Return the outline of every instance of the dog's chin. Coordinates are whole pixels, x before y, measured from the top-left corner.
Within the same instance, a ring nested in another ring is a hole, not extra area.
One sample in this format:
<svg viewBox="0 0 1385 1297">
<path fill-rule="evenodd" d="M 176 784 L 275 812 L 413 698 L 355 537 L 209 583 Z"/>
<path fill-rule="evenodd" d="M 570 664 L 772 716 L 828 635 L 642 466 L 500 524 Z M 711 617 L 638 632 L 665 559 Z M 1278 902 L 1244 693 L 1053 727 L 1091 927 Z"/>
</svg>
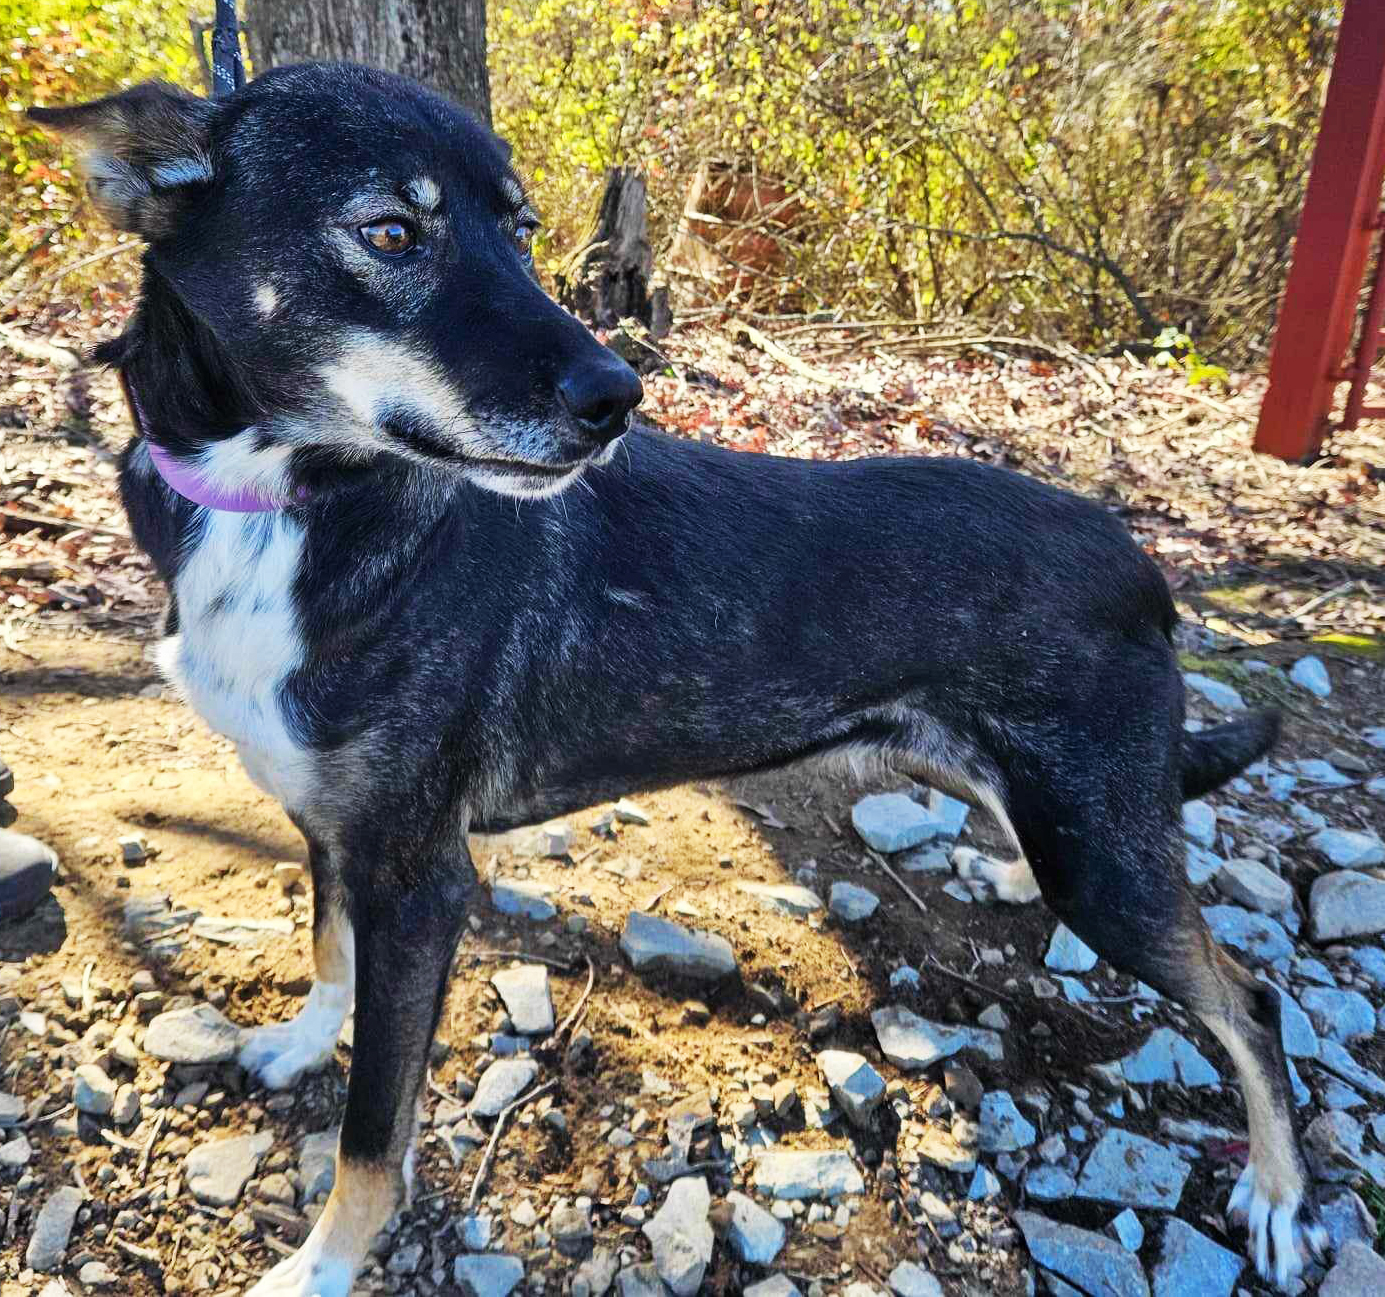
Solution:
<svg viewBox="0 0 1385 1297">
<path fill-rule="evenodd" d="M 464 476 L 473 484 L 501 495 L 518 499 L 537 500 L 557 495 L 573 484 L 581 475 L 590 461 L 584 461 L 560 469 L 521 463 L 517 461 L 479 461 L 471 460 L 462 462 L 459 466 Z"/>
</svg>

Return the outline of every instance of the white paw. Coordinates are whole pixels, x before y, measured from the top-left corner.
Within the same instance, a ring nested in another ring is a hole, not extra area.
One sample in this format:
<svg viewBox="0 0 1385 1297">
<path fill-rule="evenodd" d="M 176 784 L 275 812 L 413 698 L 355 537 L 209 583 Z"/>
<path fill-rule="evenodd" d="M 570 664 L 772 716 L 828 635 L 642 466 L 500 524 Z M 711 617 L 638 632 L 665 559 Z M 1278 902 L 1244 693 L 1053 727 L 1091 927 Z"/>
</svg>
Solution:
<svg viewBox="0 0 1385 1297">
<path fill-rule="evenodd" d="M 1285 1292 L 1302 1270 L 1304 1253 L 1309 1252 L 1322 1259 L 1327 1253 L 1328 1233 L 1313 1217 L 1314 1213 L 1300 1194 L 1275 1206 L 1258 1183 L 1254 1165 L 1249 1163 L 1239 1178 L 1228 1203 L 1228 1215 L 1247 1220 L 1249 1253 L 1261 1277 Z"/>
<path fill-rule="evenodd" d="M 333 1041 L 324 1046 L 321 1040 L 312 1038 L 296 1020 L 252 1030 L 238 1057 L 239 1065 L 256 1076 L 269 1088 L 276 1090 L 289 1088 L 305 1073 L 321 1069 L 333 1054 Z"/>
<path fill-rule="evenodd" d="M 996 900 L 1014 904 L 1026 904 L 1039 899 L 1039 888 L 1026 861 L 1001 862 L 972 848 L 956 847 L 951 858 L 958 878 L 965 883 L 977 901 L 987 903 Z"/>
<path fill-rule="evenodd" d="M 348 1266 L 338 1260 L 311 1256 L 312 1244 L 311 1239 L 298 1252 L 278 1264 L 248 1292 L 247 1297 L 348 1297 L 353 1277 Z"/>
</svg>

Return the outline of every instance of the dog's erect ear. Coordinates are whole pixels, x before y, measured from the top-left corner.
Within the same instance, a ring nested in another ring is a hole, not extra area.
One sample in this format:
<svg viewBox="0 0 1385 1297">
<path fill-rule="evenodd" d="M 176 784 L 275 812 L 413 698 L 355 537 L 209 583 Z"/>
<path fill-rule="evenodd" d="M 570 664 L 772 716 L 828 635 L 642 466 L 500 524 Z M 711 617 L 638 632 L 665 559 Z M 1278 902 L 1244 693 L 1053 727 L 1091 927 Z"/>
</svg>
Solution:
<svg viewBox="0 0 1385 1297">
<path fill-rule="evenodd" d="M 115 226 L 154 241 L 172 229 L 182 208 L 213 175 L 208 139 L 220 108 L 214 103 L 165 84 L 150 82 L 114 96 L 71 107 L 29 109 L 29 117 L 40 126 L 77 142 L 90 196 L 97 209 Z"/>
</svg>

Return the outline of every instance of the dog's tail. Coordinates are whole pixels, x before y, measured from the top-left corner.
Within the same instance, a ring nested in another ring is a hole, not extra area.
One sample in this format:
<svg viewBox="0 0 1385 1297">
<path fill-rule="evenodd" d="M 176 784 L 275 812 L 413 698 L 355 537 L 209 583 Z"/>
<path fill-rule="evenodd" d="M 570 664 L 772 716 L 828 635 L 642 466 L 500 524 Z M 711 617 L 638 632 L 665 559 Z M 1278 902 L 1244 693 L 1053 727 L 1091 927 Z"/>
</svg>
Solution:
<svg viewBox="0 0 1385 1297">
<path fill-rule="evenodd" d="M 1259 710 L 1251 713 L 1244 718 L 1195 732 L 1184 732 L 1181 738 L 1180 757 L 1183 800 L 1194 799 L 1216 789 L 1268 752 L 1278 739 L 1281 726 L 1280 713 L 1273 710 Z"/>
</svg>

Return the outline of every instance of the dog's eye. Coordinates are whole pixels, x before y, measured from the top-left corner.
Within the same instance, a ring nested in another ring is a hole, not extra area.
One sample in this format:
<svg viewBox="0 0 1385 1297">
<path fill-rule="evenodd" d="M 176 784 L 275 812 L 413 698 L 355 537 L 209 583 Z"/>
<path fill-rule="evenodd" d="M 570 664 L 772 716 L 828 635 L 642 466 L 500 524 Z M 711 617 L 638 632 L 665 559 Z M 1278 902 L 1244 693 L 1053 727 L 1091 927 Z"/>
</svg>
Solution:
<svg viewBox="0 0 1385 1297">
<path fill-rule="evenodd" d="M 532 241 L 537 229 L 536 223 L 530 221 L 521 221 L 515 226 L 514 235 L 516 246 L 522 256 L 527 257 L 532 254 Z"/>
<path fill-rule="evenodd" d="M 412 227 L 403 221 L 394 219 L 388 219 L 363 225 L 359 232 L 363 240 L 373 249 L 384 254 L 394 256 L 400 255 L 412 249 L 416 243 L 416 235 Z"/>
</svg>

